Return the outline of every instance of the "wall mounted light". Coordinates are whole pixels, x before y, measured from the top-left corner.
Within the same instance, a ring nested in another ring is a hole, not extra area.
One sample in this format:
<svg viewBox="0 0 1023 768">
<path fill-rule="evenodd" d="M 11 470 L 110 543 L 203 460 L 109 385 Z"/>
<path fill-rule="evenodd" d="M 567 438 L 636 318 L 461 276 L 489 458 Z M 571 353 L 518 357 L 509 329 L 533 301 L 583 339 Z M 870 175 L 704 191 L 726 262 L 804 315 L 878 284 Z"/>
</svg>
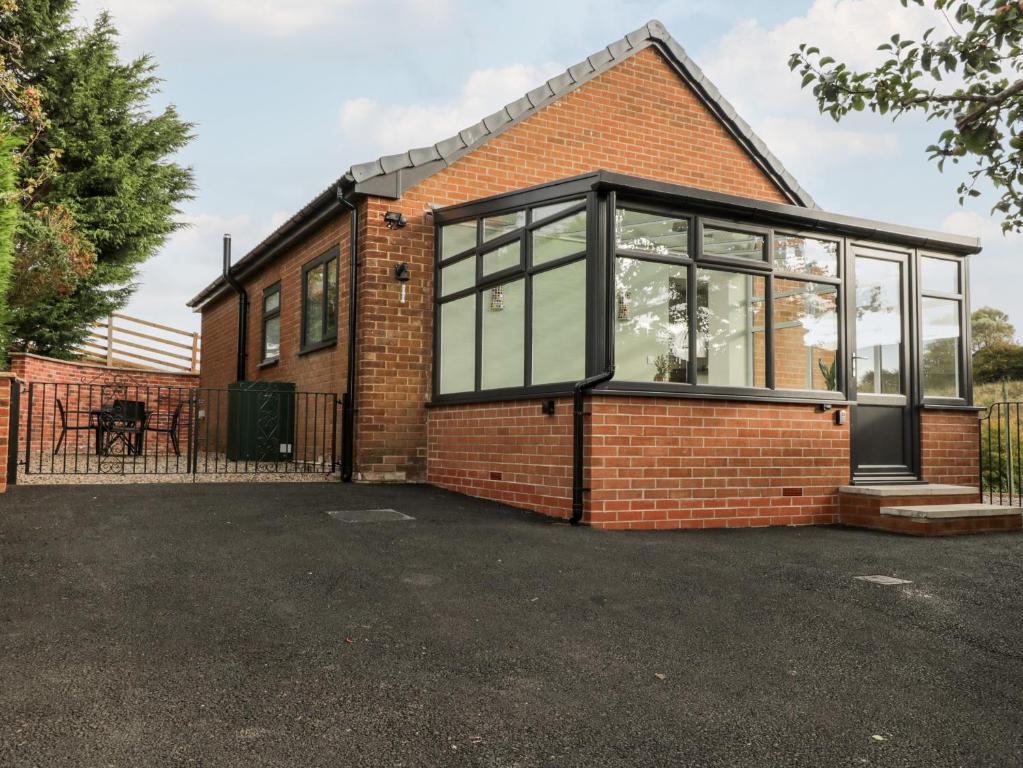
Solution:
<svg viewBox="0 0 1023 768">
<path fill-rule="evenodd" d="M 403 305 L 406 301 L 406 284 L 410 281 L 411 277 L 410 269 L 407 263 L 402 262 L 394 265 L 394 274 L 395 278 L 401 285 L 401 296 L 400 301 Z"/>
<path fill-rule="evenodd" d="M 383 216 L 385 222 L 388 229 L 397 229 L 404 228 L 407 224 L 407 219 L 402 213 L 394 211 L 387 211 Z"/>
</svg>

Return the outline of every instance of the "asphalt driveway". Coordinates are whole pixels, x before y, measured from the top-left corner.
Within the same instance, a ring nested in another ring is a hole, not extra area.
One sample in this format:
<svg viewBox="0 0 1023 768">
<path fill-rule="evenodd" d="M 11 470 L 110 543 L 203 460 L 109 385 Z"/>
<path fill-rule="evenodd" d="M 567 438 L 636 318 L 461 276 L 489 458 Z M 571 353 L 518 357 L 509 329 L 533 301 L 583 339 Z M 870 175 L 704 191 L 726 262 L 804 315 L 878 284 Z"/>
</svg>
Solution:
<svg viewBox="0 0 1023 768">
<path fill-rule="evenodd" d="M 315 484 L 16 488 L 0 499 L 0 766 L 518 766 L 1014 766 L 1023 764 L 1023 537 L 1012 533 L 928 541 L 838 528 L 615 534 L 557 524 L 497 505 L 420 487 L 349 487 Z M 325 511 L 394 508 L 414 521 L 343 523 Z M 884 586 L 853 579 L 876 574 L 901 577 L 911 584 Z"/>
</svg>

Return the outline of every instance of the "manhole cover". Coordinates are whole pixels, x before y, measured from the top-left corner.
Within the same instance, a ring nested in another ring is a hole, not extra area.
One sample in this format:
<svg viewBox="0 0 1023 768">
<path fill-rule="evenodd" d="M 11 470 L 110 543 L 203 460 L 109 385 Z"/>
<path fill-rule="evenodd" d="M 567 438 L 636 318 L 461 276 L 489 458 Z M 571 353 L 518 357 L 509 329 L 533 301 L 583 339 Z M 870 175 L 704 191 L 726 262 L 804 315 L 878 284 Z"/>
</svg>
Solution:
<svg viewBox="0 0 1023 768">
<path fill-rule="evenodd" d="M 867 576 L 856 576 L 855 579 L 883 585 L 895 585 L 908 584 L 912 583 L 911 581 L 883 575 L 869 575 Z"/>
<path fill-rule="evenodd" d="M 326 511 L 326 514 L 335 519 L 343 522 L 356 523 L 384 522 L 414 520 L 411 516 L 406 515 L 393 509 L 383 508 L 379 509 L 341 510 Z"/>
</svg>

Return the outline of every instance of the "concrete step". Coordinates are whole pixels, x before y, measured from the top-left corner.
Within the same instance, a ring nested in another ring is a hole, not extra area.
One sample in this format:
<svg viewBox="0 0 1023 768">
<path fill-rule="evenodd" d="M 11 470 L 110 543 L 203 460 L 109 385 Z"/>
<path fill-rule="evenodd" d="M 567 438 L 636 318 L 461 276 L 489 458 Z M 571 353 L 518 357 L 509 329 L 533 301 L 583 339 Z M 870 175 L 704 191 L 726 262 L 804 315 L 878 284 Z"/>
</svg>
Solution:
<svg viewBox="0 0 1023 768">
<path fill-rule="evenodd" d="M 914 483 L 904 484 L 850 485 L 840 487 L 839 492 L 843 495 L 891 498 L 906 497 L 921 498 L 931 496 L 971 496 L 976 497 L 980 491 L 975 487 L 944 484 Z"/>
<path fill-rule="evenodd" d="M 902 506 L 880 507 L 880 514 L 884 516 L 901 517 L 922 520 L 959 520 L 994 517 L 1017 516 L 1023 515 L 1023 508 L 981 503 L 951 504 L 916 506 Z"/>
</svg>

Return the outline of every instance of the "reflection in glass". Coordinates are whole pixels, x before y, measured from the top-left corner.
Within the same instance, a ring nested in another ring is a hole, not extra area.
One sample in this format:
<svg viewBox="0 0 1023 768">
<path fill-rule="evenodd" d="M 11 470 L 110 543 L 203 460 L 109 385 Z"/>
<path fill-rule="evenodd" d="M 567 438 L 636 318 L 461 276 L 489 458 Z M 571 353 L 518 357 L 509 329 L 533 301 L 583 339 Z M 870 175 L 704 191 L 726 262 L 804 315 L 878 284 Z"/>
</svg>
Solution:
<svg viewBox="0 0 1023 768">
<path fill-rule="evenodd" d="M 689 346 L 687 300 L 687 268 L 680 265 L 644 261 L 620 256 L 616 261 L 615 338 L 616 379 L 627 381 L 648 382 L 686 382 L 688 370 Z"/>
<path fill-rule="evenodd" d="M 838 311 L 837 286 L 833 285 L 776 278 L 774 284 L 773 318 L 774 334 L 775 384 L 777 389 L 837 391 Z"/>
<path fill-rule="evenodd" d="M 525 210 L 484 219 L 482 235 L 484 243 L 488 241 L 521 228 L 525 226 Z"/>
<path fill-rule="evenodd" d="M 524 383 L 525 290 L 522 278 L 512 282 L 491 287 L 483 292 L 481 390 L 507 387 L 521 387 Z"/>
<path fill-rule="evenodd" d="M 660 214 L 654 214 L 623 209 L 617 209 L 616 214 L 616 242 L 618 248 L 666 256 L 687 256 L 689 252 L 689 221 Z"/>
<path fill-rule="evenodd" d="M 304 305 L 305 311 L 305 337 L 304 341 L 306 344 L 318 342 L 323 338 L 324 269 L 324 265 L 320 265 L 306 272 L 305 301 Z"/>
<path fill-rule="evenodd" d="M 763 260 L 765 255 L 765 236 L 760 234 L 719 229 L 707 226 L 703 230 L 703 255 L 758 260 Z"/>
<path fill-rule="evenodd" d="M 476 296 L 473 294 L 441 305 L 440 314 L 441 326 L 440 331 L 439 394 L 472 391 L 475 385 L 475 316 Z"/>
<path fill-rule="evenodd" d="M 267 319 L 264 323 L 264 339 L 263 360 L 270 360 L 279 357 L 280 351 L 280 315 Z"/>
<path fill-rule="evenodd" d="M 581 380 L 585 376 L 586 264 L 585 259 L 535 275 L 532 280 L 533 322 L 532 342 L 531 385 Z"/>
<path fill-rule="evenodd" d="M 959 369 L 960 329 L 960 309 L 958 301 L 923 297 L 921 303 L 923 348 L 922 358 L 923 390 L 926 397 L 960 398 Z"/>
<path fill-rule="evenodd" d="M 441 229 L 442 252 L 440 256 L 442 260 L 463 252 L 476 246 L 477 225 L 475 220 L 442 226 Z"/>
<path fill-rule="evenodd" d="M 957 261 L 928 257 L 921 257 L 921 282 L 924 292 L 934 292 L 954 294 L 959 294 L 959 265 Z"/>
<path fill-rule="evenodd" d="M 809 274 L 810 275 L 836 277 L 838 273 L 838 243 L 830 241 L 785 234 L 776 233 L 773 240 L 774 258 L 775 265 L 779 270 Z"/>
<path fill-rule="evenodd" d="M 553 222 L 533 231 L 533 241 L 532 264 L 538 265 L 583 252 L 586 248 L 586 211 L 581 211 L 573 215 Z"/>
<path fill-rule="evenodd" d="M 698 274 L 697 299 L 698 317 L 698 345 L 697 349 L 698 383 L 716 386 L 747 387 L 764 387 L 766 347 L 764 329 L 765 277 L 715 270 L 699 269 Z"/>
<path fill-rule="evenodd" d="M 441 296 L 446 296 L 468 288 L 475 284 L 476 274 L 476 258 L 470 256 L 441 269 Z"/>
<path fill-rule="evenodd" d="M 555 215 L 560 212 L 583 202 L 581 199 L 575 199 L 538 207 L 532 209 L 532 222 L 535 223 Z"/>
<path fill-rule="evenodd" d="M 902 352 L 903 334 L 901 265 L 897 262 L 858 256 L 856 260 L 856 376 L 858 392 L 878 394 L 902 394 Z"/>
</svg>

